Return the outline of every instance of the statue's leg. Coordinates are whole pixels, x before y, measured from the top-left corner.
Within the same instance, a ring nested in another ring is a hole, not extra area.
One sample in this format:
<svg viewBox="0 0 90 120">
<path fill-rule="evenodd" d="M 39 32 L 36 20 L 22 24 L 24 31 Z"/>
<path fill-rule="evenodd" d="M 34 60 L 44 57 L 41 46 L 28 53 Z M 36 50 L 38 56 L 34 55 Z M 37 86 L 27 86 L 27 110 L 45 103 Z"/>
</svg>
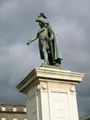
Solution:
<svg viewBox="0 0 90 120">
<path fill-rule="evenodd" d="M 47 48 L 47 44 L 45 40 L 43 43 L 43 49 L 44 61 L 44 65 L 48 65 L 49 64 L 48 57 Z"/>
</svg>

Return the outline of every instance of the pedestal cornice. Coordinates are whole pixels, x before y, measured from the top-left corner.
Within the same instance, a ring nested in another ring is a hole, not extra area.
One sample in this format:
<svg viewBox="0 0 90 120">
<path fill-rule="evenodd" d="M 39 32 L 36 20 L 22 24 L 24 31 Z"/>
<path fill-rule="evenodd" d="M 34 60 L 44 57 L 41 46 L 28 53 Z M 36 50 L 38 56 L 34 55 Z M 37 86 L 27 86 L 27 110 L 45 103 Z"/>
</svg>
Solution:
<svg viewBox="0 0 90 120">
<path fill-rule="evenodd" d="M 77 84 L 82 81 L 83 76 L 84 78 L 84 73 L 73 72 L 66 70 L 56 69 L 52 68 L 54 69 L 50 68 L 41 67 L 39 68 L 35 68 L 26 76 L 24 80 L 20 82 L 17 86 L 17 88 L 20 92 L 24 92 L 27 87 L 33 83 L 37 81 L 41 81 L 39 80 L 44 81 L 54 81 L 52 82 L 56 81 L 61 82 L 62 81 L 71 82 L 75 84 Z"/>
</svg>

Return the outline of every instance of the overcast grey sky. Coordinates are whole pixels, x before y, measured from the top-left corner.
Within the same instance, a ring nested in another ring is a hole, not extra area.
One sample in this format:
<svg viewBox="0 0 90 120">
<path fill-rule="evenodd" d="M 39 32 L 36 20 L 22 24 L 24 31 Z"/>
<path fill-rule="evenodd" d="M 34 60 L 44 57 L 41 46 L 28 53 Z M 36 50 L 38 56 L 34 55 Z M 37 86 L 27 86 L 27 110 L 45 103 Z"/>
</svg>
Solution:
<svg viewBox="0 0 90 120">
<path fill-rule="evenodd" d="M 81 72 L 85 72 L 86 74 L 83 82 L 82 82 L 78 85 L 77 90 L 78 96 L 77 94 L 78 100 L 79 114 L 82 115 L 90 114 L 90 88 L 89 90 L 90 84 L 90 54 L 89 56 L 90 50 L 90 0 L 0 0 L 0 103 L 24 103 L 25 101 L 25 97 L 16 90 L 16 86 L 34 67 L 38 67 L 41 65 L 42 61 L 40 60 L 38 47 L 38 43 L 36 42 L 31 45 L 32 46 L 27 46 L 26 43 L 27 40 L 33 38 L 36 34 L 39 28 L 37 23 L 35 23 L 35 20 L 40 12 L 44 12 L 48 18 L 51 25 L 57 35 L 57 37 L 60 41 L 63 58 L 62 65 L 64 69 L 74 71 Z"/>
</svg>

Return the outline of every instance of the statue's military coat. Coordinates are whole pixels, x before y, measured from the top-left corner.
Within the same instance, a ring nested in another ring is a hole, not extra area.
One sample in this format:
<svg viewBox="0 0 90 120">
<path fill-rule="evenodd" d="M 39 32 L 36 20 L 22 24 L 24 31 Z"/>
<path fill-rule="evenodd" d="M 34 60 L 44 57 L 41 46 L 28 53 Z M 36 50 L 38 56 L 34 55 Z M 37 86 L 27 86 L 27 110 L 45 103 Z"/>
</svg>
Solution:
<svg viewBox="0 0 90 120">
<path fill-rule="evenodd" d="M 42 29 L 38 32 L 37 36 L 39 39 L 39 45 L 40 55 L 41 59 L 44 59 L 43 48 L 42 43 L 41 45 L 40 33 L 41 35 L 42 31 L 43 33 L 46 28 L 48 33 L 46 35 L 45 33 L 45 38 L 44 38 L 46 41 L 46 45 L 47 43 L 46 47 L 48 55 L 48 59 L 51 65 L 55 63 L 60 63 L 60 59 L 62 59 L 62 54 L 61 56 L 59 45 L 57 40 L 56 39 L 54 31 L 52 30 L 50 26 L 46 26 L 46 27 Z M 51 36 L 51 35 L 53 35 L 52 39 Z"/>
</svg>

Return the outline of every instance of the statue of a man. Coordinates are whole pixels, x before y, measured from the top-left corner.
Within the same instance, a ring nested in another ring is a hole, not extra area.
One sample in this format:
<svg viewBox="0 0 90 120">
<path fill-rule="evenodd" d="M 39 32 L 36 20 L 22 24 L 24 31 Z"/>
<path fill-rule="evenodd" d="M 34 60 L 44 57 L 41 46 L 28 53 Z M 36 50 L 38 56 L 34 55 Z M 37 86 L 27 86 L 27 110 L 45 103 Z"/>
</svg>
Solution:
<svg viewBox="0 0 90 120">
<path fill-rule="evenodd" d="M 54 31 L 52 29 L 48 21 L 46 15 L 45 17 L 44 13 L 40 13 L 40 14 L 36 20 L 37 23 L 38 21 L 40 28 L 40 29 L 38 33 L 37 34 L 36 38 L 32 40 L 28 40 L 27 45 L 28 45 L 32 42 L 36 40 L 40 41 L 39 42 L 39 46 L 41 60 L 42 58 L 44 61 L 43 66 L 51 65 L 55 65 L 59 66 L 61 63 L 62 57 L 60 52 L 59 45 L 57 42 Z"/>
</svg>

